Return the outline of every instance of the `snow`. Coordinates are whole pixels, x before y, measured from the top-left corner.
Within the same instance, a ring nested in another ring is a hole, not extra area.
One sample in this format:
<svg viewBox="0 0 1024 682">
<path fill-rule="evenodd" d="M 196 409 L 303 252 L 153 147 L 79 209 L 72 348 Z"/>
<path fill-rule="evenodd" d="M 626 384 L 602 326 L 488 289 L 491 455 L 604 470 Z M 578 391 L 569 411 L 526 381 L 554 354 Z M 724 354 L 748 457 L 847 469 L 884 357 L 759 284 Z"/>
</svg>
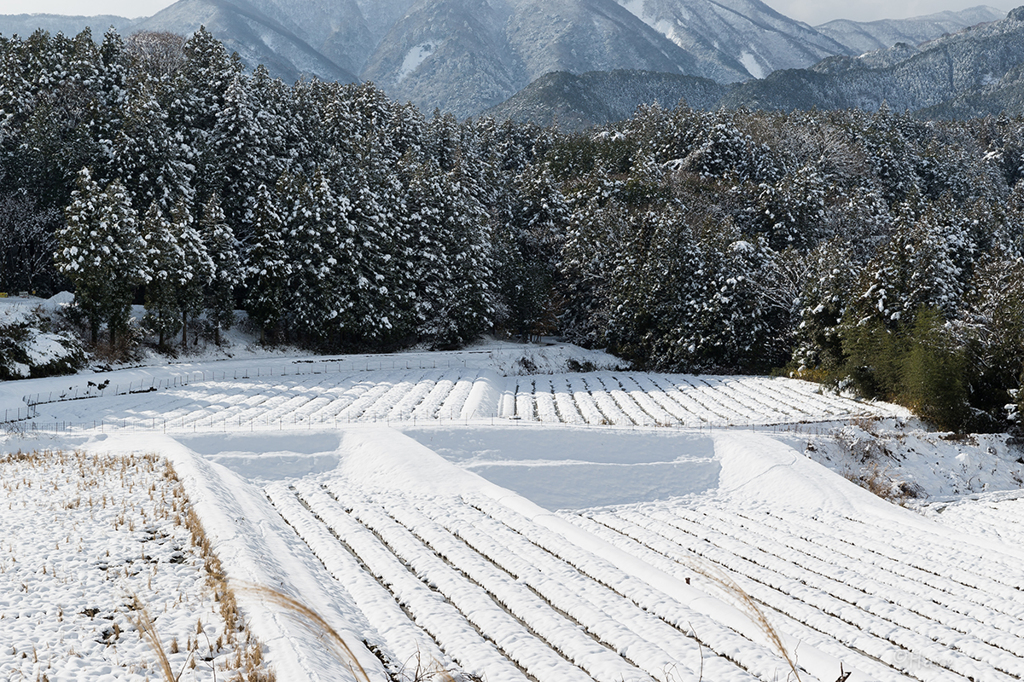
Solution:
<svg viewBox="0 0 1024 682">
<path fill-rule="evenodd" d="M 743 51 L 738 59 L 747 71 L 756 79 L 762 79 L 767 75 L 764 69 L 751 52 L 747 51 Z"/>
<path fill-rule="evenodd" d="M 404 58 L 397 75 L 396 82 L 400 82 L 406 79 L 410 75 L 434 52 L 435 48 L 434 43 L 422 43 L 411 48 Z"/>
<path fill-rule="evenodd" d="M 220 605 L 207 581 L 203 558 L 181 518 L 183 494 L 156 457 L 140 455 L 125 457 L 106 454 L 33 452 L 0 457 L 0 478 L 3 482 L 0 516 L 5 531 L 0 542 L 0 675 L 1 679 L 100 680 L 144 680 L 157 673 L 154 649 L 141 638 L 136 626 L 141 607 L 150 614 L 172 667 L 184 679 L 204 679 L 219 672 L 227 679 L 238 666 L 230 662 L 244 635 L 229 643 Z"/>
<path fill-rule="evenodd" d="M 172 464 L 250 624 L 279 680 L 355 679 L 315 629 L 252 585 L 269 587 L 313 608 L 342 637 L 372 680 L 409 680 L 429 669 L 478 675 L 489 681 L 774 681 L 792 676 L 786 655 L 800 667 L 800 679 L 829 682 L 850 671 L 850 681 L 1012 680 L 1024 677 L 1024 563 L 1020 453 L 997 435 L 958 439 L 929 431 L 894 406 L 858 402 L 800 381 L 779 378 L 658 375 L 627 371 L 573 346 L 520 346 L 491 342 L 469 351 L 327 358 L 275 357 L 121 369 L 89 378 L 113 381 L 101 392 L 78 377 L 0 383 L 0 396 L 14 405 L 26 394 L 39 397 L 38 414 L 0 434 L 3 451 L 49 449 L 118 461 L 132 453 L 157 453 Z M 50 679 L 140 679 L 141 669 L 111 661 L 110 646 L 77 634 L 94 625 L 82 612 L 100 603 L 130 628 L 111 582 L 89 578 L 101 547 L 128 559 L 140 540 L 85 503 L 85 494 L 63 485 L 52 495 L 45 482 L 89 470 L 47 454 L 34 475 L 4 463 L 0 521 L 16 531 L 0 540 L 0 642 L 13 641 L 15 650 L 0 648 L 0 670 L 33 679 L 44 669 L 11 651 L 45 651 Z M 90 495 L 122 500 L 171 540 L 144 553 L 159 560 L 151 587 L 129 576 L 152 604 L 169 604 L 180 591 L 185 616 L 159 615 L 162 637 L 209 607 L 195 577 L 202 561 L 164 566 L 159 553 L 188 545 L 179 528 L 155 521 L 161 476 L 143 472 L 124 480 L 110 475 Z M 854 484 L 874 467 L 920 494 L 897 506 Z M 137 636 L 119 647 L 117 662 L 151 660 Z M 595 372 L 565 373 L 570 362 L 595 362 Z M 51 392 L 77 399 L 49 402 Z"/>
<path fill-rule="evenodd" d="M 619 3 L 625 8 L 625 9 L 635 16 L 645 22 L 644 11 L 644 0 L 626 0 Z"/>
<path fill-rule="evenodd" d="M 461 467 L 550 509 L 579 508 L 661 499 L 702 492 L 717 487 L 720 468 L 714 457 L 712 438 L 700 434 L 641 432 L 623 430 L 555 429 L 520 426 L 482 426 L 472 429 L 419 427 L 403 429 L 404 433 Z"/>
</svg>

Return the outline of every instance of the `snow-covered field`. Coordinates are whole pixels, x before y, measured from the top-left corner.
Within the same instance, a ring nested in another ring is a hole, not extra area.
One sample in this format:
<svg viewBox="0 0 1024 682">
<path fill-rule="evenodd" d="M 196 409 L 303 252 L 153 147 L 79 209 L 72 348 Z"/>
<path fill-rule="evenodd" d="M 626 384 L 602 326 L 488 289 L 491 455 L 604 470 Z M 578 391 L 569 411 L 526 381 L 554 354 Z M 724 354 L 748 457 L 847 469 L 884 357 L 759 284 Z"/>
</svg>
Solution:
<svg viewBox="0 0 1024 682">
<path fill-rule="evenodd" d="M 27 392 L 22 404 L 34 408 L 30 428 L 65 431 L 107 429 L 211 430 L 333 426 L 362 422 L 412 422 L 505 420 L 591 426 L 664 427 L 712 427 L 820 422 L 889 414 L 885 406 L 867 404 L 823 392 L 813 384 L 782 378 L 661 375 L 622 371 L 504 376 L 494 367 L 497 351 L 475 351 L 479 354 L 415 354 L 318 363 L 296 362 L 266 366 L 188 370 L 169 376 L 153 376 L 154 370 L 136 370 L 100 389 L 97 383 L 65 378 L 48 380 L 50 390 Z M 22 387 L 31 390 L 31 385 L 8 385 L 8 392 Z"/>
<path fill-rule="evenodd" d="M 268 586 L 313 608 L 347 641 L 370 680 L 412 679 L 440 669 L 493 681 L 777 680 L 896 680 L 992 682 L 1024 678 L 1024 561 L 1019 453 L 996 437 L 954 441 L 924 431 L 895 407 L 860 403 L 787 378 L 654 375 L 618 370 L 612 361 L 568 346 L 536 347 L 493 344 L 467 352 L 317 359 L 280 357 L 133 369 L 87 378 L 112 382 L 101 392 L 79 377 L 0 384 L 0 399 L 11 405 L 30 393 L 36 416 L 9 425 L 3 450 L 51 448 L 122 462 L 127 453 L 156 453 L 170 462 L 231 584 Z M 91 510 L 61 502 L 84 495 L 54 474 L 62 465 L 53 457 L 30 477 L 7 459 L 0 519 L 18 540 L 1 539 L 0 642 L 17 638 L 16 650 L 0 648 L 0 671 L 36 680 L 39 670 L 18 657 L 28 643 L 48 643 L 50 670 L 64 670 L 62 679 L 130 679 L 156 660 L 138 636 L 112 660 L 109 646 L 99 641 L 69 653 L 63 617 L 101 606 L 133 628 L 118 585 L 90 578 L 91 546 L 129 554 L 133 532 L 167 533 L 169 549 L 185 544 L 147 495 L 163 463 L 136 455 L 157 473 L 122 477 L 131 490 L 109 489 L 108 497 L 146 514 L 132 532 Z M 362 679 L 317 634 L 259 592 L 241 589 L 238 601 L 279 680 Z M 890 504 L 851 482 L 870 466 L 916 489 L 908 509 Z M 152 590 L 162 595 L 181 590 L 187 602 L 199 592 L 164 566 L 149 540 L 140 554 L 156 558 Z M 159 633 L 169 640 L 176 617 L 157 616 Z M 201 665 L 183 679 L 213 679 Z M 169 599 L 155 594 L 146 598 L 155 612 Z M 16 486 L 19 477 L 38 482 L 30 489 Z M 52 495 L 37 487 L 51 479 Z"/>
<path fill-rule="evenodd" d="M 222 599 L 207 569 L 212 558 L 203 551 L 201 529 L 185 504 L 185 493 L 167 462 L 155 455 L 38 451 L 0 454 L 0 481 L 3 491 L 3 531 L 0 537 L 0 680 L 142 680 L 160 676 L 155 644 L 139 635 L 141 620 L 150 619 L 173 672 L 185 679 L 229 679 L 234 675 L 256 672 L 245 626 Z"/>
</svg>

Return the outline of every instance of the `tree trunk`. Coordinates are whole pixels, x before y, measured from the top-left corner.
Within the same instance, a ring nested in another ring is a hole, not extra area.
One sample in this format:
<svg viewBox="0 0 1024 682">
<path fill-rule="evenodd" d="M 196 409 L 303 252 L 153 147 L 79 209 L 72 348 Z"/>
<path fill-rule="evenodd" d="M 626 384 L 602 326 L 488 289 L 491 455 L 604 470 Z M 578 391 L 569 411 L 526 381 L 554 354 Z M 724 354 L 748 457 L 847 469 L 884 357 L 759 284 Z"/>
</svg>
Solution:
<svg viewBox="0 0 1024 682">
<path fill-rule="evenodd" d="M 182 311 L 182 348 L 187 350 L 187 312 Z"/>
</svg>

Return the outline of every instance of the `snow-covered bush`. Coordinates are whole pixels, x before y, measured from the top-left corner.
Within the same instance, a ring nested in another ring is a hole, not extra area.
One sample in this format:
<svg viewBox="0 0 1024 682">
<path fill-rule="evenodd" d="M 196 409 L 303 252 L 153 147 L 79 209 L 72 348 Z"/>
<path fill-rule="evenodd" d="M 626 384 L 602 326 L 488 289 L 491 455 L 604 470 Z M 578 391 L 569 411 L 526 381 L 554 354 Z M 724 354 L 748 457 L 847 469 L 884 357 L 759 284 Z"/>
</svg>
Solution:
<svg viewBox="0 0 1024 682">
<path fill-rule="evenodd" d="M 70 331 L 58 330 L 54 319 L 60 315 L 60 305 L 39 305 L 31 309 L 27 303 L 12 303 L 0 308 L 0 380 L 42 377 L 75 373 L 85 362 L 85 354 L 79 340 Z"/>
</svg>

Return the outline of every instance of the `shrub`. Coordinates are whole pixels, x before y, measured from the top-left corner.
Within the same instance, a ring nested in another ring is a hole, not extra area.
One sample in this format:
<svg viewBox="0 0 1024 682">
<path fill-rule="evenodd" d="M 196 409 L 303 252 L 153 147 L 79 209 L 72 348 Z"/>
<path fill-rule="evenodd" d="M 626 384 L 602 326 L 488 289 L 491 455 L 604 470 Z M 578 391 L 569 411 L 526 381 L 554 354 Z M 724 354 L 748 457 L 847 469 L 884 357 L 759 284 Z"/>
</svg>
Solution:
<svg viewBox="0 0 1024 682">
<path fill-rule="evenodd" d="M 879 323 L 871 321 L 860 324 L 845 324 L 842 334 L 843 351 L 846 356 L 846 374 L 857 392 L 868 397 L 894 400 L 898 395 L 902 371 L 901 360 L 904 353 L 905 341 L 896 333 Z"/>
<path fill-rule="evenodd" d="M 968 425 L 971 412 L 968 400 L 968 387 L 965 379 L 968 365 L 964 351 L 956 346 L 938 310 L 932 307 L 919 311 L 909 339 L 907 350 L 902 359 L 901 402 L 911 408 L 915 413 L 942 429 L 959 432 Z"/>
<path fill-rule="evenodd" d="M 8 380 L 61 375 L 74 373 L 85 364 L 86 357 L 81 344 L 73 334 L 65 331 L 52 331 L 51 321 L 38 309 L 30 314 L 20 315 L 7 324 L 0 325 L 0 380 Z"/>
</svg>

